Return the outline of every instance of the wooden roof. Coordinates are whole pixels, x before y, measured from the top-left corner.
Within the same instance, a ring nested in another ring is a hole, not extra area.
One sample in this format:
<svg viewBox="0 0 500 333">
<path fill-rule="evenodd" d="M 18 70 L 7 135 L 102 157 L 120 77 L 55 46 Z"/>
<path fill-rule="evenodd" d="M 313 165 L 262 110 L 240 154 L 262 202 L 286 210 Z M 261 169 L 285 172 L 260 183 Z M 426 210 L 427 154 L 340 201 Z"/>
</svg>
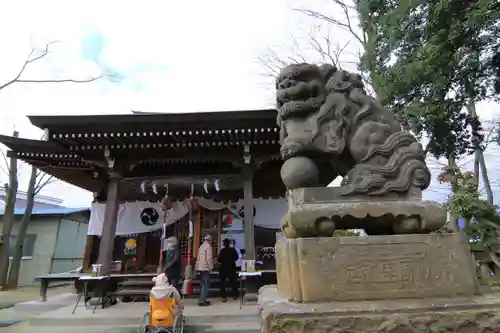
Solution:
<svg viewBox="0 0 500 333">
<path fill-rule="evenodd" d="M 258 110 L 254 111 L 210 112 L 175 114 L 141 114 L 74 116 L 29 116 L 31 123 L 44 130 L 46 141 L 21 139 L 0 135 L 0 141 L 11 150 L 8 154 L 36 166 L 45 172 L 74 185 L 95 192 L 102 192 L 107 179 L 107 163 L 104 155 L 107 151 L 121 166 L 123 194 L 122 200 L 155 200 L 153 192 L 142 193 L 139 184 L 146 180 L 154 180 L 160 188 L 166 183 L 181 196 L 189 195 L 189 190 L 175 179 L 190 177 L 197 183 L 205 178 L 210 180 L 232 176 L 233 185 L 216 194 L 222 199 L 234 200 L 243 196 L 242 188 L 234 187 L 234 177 L 240 175 L 244 159 L 245 147 L 249 148 L 253 161 L 261 165 L 254 178 L 254 197 L 280 197 L 286 192 L 279 175 L 282 162 L 279 157 L 279 141 L 275 110 Z M 204 195 L 203 186 L 197 186 L 198 195 Z"/>
</svg>

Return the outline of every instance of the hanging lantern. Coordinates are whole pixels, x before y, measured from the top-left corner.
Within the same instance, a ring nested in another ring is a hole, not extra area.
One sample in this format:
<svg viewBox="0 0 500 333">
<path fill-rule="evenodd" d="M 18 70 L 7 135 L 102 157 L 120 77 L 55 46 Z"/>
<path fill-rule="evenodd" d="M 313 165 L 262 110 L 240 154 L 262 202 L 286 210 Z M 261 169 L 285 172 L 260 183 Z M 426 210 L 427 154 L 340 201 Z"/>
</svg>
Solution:
<svg viewBox="0 0 500 333">
<path fill-rule="evenodd" d="M 164 197 L 161 202 L 161 204 L 164 210 L 166 211 L 172 209 L 173 204 L 171 198 L 169 197 Z"/>
</svg>

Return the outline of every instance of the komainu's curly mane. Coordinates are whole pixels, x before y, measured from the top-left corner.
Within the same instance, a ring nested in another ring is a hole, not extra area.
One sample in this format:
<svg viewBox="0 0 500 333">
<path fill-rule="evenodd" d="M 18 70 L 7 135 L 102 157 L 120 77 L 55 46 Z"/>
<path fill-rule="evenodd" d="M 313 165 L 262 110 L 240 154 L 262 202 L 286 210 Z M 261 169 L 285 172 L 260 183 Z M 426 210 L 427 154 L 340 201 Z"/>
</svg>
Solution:
<svg viewBox="0 0 500 333">
<path fill-rule="evenodd" d="M 370 113 L 373 101 L 373 99 L 365 92 L 363 83 L 360 75 L 351 73 L 344 70 L 336 70 L 334 71 L 329 71 L 324 79 L 327 95 L 324 104 L 320 107 L 318 112 L 313 115 L 314 119 L 314 124 L 313 135 L 311 138 L 311 143 L 321 135 L 321 126 L 327 121 L 333 120 L 331 130 L 333 138 L 332 143 L 337 143 L 328 149 L 335 154 L 341 154 L 345 148 L 348 135 L 349 128 L 356 125 L 361 120 Z"/>
</svg>

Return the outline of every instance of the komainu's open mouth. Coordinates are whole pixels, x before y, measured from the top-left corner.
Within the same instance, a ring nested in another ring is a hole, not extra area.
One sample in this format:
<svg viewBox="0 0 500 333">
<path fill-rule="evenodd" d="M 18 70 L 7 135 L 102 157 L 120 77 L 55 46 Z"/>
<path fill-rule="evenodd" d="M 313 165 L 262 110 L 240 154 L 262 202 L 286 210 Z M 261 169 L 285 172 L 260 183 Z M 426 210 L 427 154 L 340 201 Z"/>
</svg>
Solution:
<svg viewBox="0 0 500 333">
<path fill-rule="evenodd" d="M 280 83 L 276 94 L 277 102 L 278 107 L 282 107 L 285 104 L 292 101 L 307 101 L 308 99 L 315 98 L 321 95 L 321 82 L 315 80 L 308 82 L 302 82 L 293 80 L 285 79 L 284 83 Z"/>
</svg>

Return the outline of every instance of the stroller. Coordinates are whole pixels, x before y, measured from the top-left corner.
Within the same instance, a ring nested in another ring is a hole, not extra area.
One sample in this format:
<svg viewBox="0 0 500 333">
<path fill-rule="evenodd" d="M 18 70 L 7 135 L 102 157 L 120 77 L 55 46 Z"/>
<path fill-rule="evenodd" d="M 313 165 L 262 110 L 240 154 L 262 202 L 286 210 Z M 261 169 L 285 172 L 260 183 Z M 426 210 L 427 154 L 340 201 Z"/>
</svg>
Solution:
<svg viewBox="0 0 500 333">
<path fill-rule="evenodd" d="M 153 279 L 156 285 L 151 291 L 149 299 L 149 310 L 145 315 L 141 324 L 140 333 L 183 333 L 185 319 L 183 315 L 183 308 L 178 291 L 173 287 L 167 284 L 165 274 L 160 274 L 159 276 Z"/>
</svg>

